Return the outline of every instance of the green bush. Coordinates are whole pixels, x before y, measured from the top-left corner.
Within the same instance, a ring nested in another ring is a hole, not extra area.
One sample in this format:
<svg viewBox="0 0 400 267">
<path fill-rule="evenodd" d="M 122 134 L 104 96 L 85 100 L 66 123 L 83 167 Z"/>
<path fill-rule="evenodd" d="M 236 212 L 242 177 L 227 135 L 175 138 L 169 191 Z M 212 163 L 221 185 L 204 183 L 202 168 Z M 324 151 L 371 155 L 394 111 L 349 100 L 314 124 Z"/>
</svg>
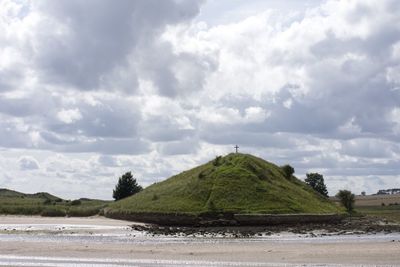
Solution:
<svg viewBox="0 0 400 267">
<path fill-rule="evenodd" d="M 281 170 L 282 170 L 285 176 L 285 178 L 289 179 L 290 178 L 291 178 L 294 173 L 295 173 L 295 171 L 293 167 L 287 164 L 283 166 L 281 166 Z"/>
<path fill-rule="evenodd" d="M 213 165 L 216 166 L 220 166 L 223 162 L 222 163 L 223 159 L 222 161 L 222 156 L 217 156 L 213 161 Z"/>
<path fill-rule="evenodd" d="M 100 209 L 99 207 L 95 207 L 89 208 L 70 208 L 67 213 L 68 216 L 73 217 L 87 217 L 97 215 L 100 213 Z"/>
<path fill-rule="evenodd" d="M 45 208 L 41 213 L 40 215 L 42 216 L 51 217 L 65 217 L 66 215 L 66 211 L 62 209 L 58 208 Z"/>
<path fill-rule="evenodd" d="M 4 207 L 0 207 L 0 214 L 20 215 L 39 215 L 42 211 L 42 207 L 38 206 L 2 206 Z"/>
<path fill-rule="evenodd" d="M 346 208 L 347 212 L 352 213 L 354 208 L 355 196 L 351 191 L 347 190 L 340 190 L 336 195 L 340 200 L 341 204 Z"/>
</svg>

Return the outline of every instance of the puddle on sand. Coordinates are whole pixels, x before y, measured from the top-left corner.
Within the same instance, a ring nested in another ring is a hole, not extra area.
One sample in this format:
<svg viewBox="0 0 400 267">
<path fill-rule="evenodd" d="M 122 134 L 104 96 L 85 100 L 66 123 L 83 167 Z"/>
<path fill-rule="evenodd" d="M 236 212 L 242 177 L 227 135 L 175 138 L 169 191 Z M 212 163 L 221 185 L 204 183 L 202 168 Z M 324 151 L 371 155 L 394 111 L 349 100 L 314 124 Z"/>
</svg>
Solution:
<svg viewBox="0 0 400 267">
<path fill-rule="evenodd" d="M 35 266 L 46 266 L 56 267 L 60 266 L 67 267 L 110 267 L 133 266 L 141 266 L 145 267 L 158 266 L 211 266 L 226 267 L 233 266 L 276 267 L 292 267 L 296 266 L 309 267 L 357 267 L 361 266 L 366 267 L 388 267 L 389 265 L 354 265 L 344 264 L 346 265 L 338 264 L 304 264 L 282 263 L 276 263 L 243 262 L 223 261 L 198 261 L 176 260 L 165 260 L 143 259 L 112 259 L 78 258 L 56 257 L 31 257 L 7 255 L 0 255 L 0 266 L 19 266 L 23 267 L 28 266 L 32 267 Z"/>
</svg>

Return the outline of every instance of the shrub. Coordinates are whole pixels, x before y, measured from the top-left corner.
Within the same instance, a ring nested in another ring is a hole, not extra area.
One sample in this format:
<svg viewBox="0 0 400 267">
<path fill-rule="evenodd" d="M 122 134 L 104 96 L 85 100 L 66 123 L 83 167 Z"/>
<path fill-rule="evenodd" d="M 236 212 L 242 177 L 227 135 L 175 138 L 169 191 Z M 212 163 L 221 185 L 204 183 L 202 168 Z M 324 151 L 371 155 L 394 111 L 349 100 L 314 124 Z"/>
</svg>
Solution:
<svg viewBox="0 0 400 267">
<path fill-rule="evenodd" d="M 213 165 L 216 166 L 220 166 L 222 163 L 222 156 L 217 156 L 213 161 Z"/>
<path fill-rule="evenodd" d="M 41 213 L 40 215 L 42 216 L 55 217 L 65 217 L 66 215 L 66 211 L 62 209 L 58 208 L 45 208 Z"/>
<path fill-rule="evenodd" d="M 295 172 L 294 168 L 291 166 L 287 164 L 288 165 L 281 166 L 281 170 L 282 170 L 284 174 L 287 179 L 291 178 L 292 176 Z"/>
<path fill-rule="evenodd" d="M 206 178 L 204 177 L 206 176 L 204 172 L 200 172 L 198 176 L 199 180 L 200 179 Z"/>
<path fill-rule="evenodd" d="M 97 215 L 100 213 L 100 209 L 99 207 L 95 207 L 87 208 L 80 207 L 78 208 L 70 208 L 67 213 L 68 216 L 73 217 L 87 217 Z"/>
<path fill-rule="evenodd" d="M 346 209 L 350 214 L 352 212 L 354 208 L 355 196 L 351 191 L 347 190 L 341 190 L 337 193 L 336 197 L 338 197 L 339 198 L 341 203 Z"/>
<path fill-rule="evenodd" d="M 42 211 L 42 207 L 38 206 L 7 206 L 3 207 L 0 207 L 0 214 L 4 214 L 23 215 L 37 215 L 41 213 Z"/>
</svg>

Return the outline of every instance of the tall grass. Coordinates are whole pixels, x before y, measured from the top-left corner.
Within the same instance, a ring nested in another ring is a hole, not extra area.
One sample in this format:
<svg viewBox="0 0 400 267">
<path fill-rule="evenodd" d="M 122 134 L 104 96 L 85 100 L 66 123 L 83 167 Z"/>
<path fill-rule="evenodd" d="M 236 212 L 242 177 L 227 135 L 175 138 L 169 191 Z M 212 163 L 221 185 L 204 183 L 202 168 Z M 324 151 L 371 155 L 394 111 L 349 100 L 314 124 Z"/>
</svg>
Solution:
<svg viewBox="0 0 400 267">
<path fill-rule="evenodd" d="M 84 217 L 96 215 L 101 213 L 103 208 L 107 205 L 107 201 L 84 199 L 86 200 L 68 201 L 55 199 L 41 198 L 36 196 L 32 197 L 8 196 L 0 196 L 0 214 L 19 215 L 34 215 L 63 217 L 64 216 Z"/>
</svg>

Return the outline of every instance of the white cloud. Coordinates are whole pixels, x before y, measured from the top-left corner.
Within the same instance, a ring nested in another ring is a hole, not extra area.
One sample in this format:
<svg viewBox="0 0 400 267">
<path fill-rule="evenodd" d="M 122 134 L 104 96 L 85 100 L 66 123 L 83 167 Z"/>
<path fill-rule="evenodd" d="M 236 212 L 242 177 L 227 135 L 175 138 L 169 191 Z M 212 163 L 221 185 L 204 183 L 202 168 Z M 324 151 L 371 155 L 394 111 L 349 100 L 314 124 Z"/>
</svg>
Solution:
<svg viewBox="0 0 400 267">
<path fill-rule="evenodd" d="M 265 121 L 270 115 L 269 113 L 262 108 L 260 107 L 249 107 L 245 109 L 245 113 L 244 122 L 247 123 L 261 123 Z"/>
<path fill-rule="evenodd" d="M 73 123 L 81 119 L 82 119 L 82 115 L 79 110 L 80 109 L 74 108 L 76 109 L 67 109 L 69 110 L 63 109 L 57 113 L 57 116 L 60 121 L 64 123 L 69 124 Z"/>
</svg>

